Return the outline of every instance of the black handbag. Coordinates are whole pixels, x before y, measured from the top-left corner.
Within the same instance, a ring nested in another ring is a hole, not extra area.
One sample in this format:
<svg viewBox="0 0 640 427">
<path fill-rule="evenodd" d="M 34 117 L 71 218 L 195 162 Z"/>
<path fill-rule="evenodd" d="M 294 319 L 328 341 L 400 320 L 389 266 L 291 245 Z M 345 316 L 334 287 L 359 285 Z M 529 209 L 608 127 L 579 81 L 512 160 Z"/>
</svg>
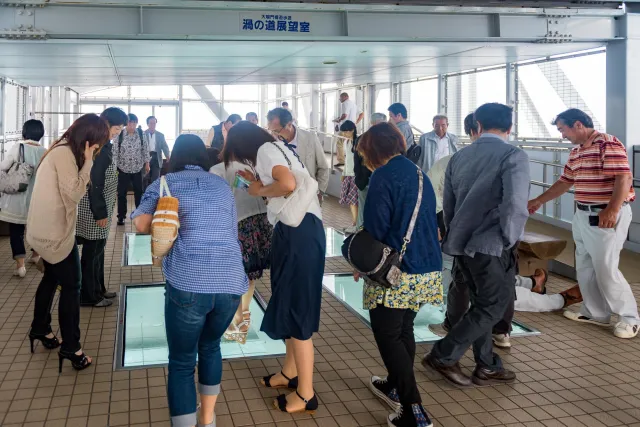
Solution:
<svg viewBox="0 0 640 427">
<path fill-rule="evenodd" d="M 405 156 L 415 164 L 417 164 L 419 160 L 422 153 L 422 148 L 420 145 L 413 143 L 408 149 Z"/>
<path fill-rule="evenodd" d="M 343 255 L 353 268 L 374 282 L 386 288 L 390 288 L 399 285 L 402 273 L 401 268 L 402 261 L 414 230 L 422 200 L 424 178 L 421 170 L 417 168 L 419 187 L 417 201 L 405 236 L 403 240 L 403 245 L 400 252 L 389 246 L 375 239 L 370 233 L 363 229 L 348 237 L 344 242 L 342 248 Z"/>
</svg>

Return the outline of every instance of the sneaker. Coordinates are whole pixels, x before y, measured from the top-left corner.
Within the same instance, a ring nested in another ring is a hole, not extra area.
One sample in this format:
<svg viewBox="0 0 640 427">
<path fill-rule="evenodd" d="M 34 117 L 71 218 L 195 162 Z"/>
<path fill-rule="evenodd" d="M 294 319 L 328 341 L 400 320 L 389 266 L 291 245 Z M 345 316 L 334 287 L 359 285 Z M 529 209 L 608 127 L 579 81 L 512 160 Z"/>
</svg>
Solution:
<svg viewBox="0 0 640 427">
<path fill-rule="evenodd" d="M 33 254 L 28 258 L 27 262 L 31 263 L 32 264 L 38 264 L 38 263 L 40 260 L 40 256 L 33 256 Z"/>
<path fill-rule="evenodd" d="M 510 338 L 510 334 L 493 334 L 492 337 L 494 345 L 500 348 L 511 348 Z"/>
<path fill-rule="evenodd" d="M 399 396 L 396 388 L 390 386 L 388 382 L 386 377 L 382 378 L 377 376 L 371 376 L 369 384 L 371 391 L 379 398 L 385 402 L 390 406 L 392 410 L 397 411 L 402 407 L 399 400 Z"/>
<path fill-rule="evenodd" d="M 104 298 L 103 299 L 92 306 L 97 307 L 108 307 L 112 305 L 113 303 L 114 302 L 108 299 Z"/>
<path fill-rule="evenodd" d="M 23 278 L 26 276 L 26 269 L 23 265 L 23 267 L 18 268 L 14 271 L 13 275 L 18 277 Z"/>
<path fill-rule="evenodd" d="M 640 330 L 640 325 L 631 325 L 624 322 L 618 322 L 615 326 L 614 331 L 614 335 L 619 338 L 629 339 L 637 336 Z"/>
<path fill-rule="evenodd" d="M 116 292 L 108 291 L 103 294 L 103 296 L 104 298 L 111 299 L 115 298 L 117 296 Z"/>
<path fill-rule="evenodd" d="M 124 220 L 122 220 L 118 219 L 117 224 L 119 226 L 124 226 L 125 224 Z"/>
<path fill-rule="evenodd" d="M 564 317 L 571 320 L 584 323 L 589 323 L 594 325 L 608 327 L 610 322 L 606 322 L 608 323 L 597 321 L 589 317 L 580 314 L 580 313 L 569 310 L 565 310 L 563 313 Z"/>
<path fill-rule="evenodd" d="M 434 426 L 422 404 L 414 404 L 409 406 L 401 406 L 397 412 L 389 415 L 388 418 L 388 427 L 430 427 Z"/>
</svg>

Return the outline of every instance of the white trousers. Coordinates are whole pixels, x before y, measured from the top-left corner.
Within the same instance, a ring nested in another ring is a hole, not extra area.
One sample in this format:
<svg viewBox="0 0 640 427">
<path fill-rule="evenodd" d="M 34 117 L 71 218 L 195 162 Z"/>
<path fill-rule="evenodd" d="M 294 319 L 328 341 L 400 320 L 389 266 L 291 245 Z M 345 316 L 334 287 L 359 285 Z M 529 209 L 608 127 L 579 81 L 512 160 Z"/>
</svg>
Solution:
<svg viewBox="0 0 640 427">
<path fill-rule="evenodd" d="M 617 314 L 620 321 L 631 325 L 640 324 L 636 300 L 629 284 L 619 269 L 620 253 L 627 236 L 632 217 L 631 207 L 627 205 L 621 208 L 615 228 L 605 229 L 589 225 L 589 217 L 598 213 L 577 210 L 574 216 L 572 230 L 576 248 L 576 267 L 578 283 L 584 300 L 580 313 L 597 321 L 608 323 L 612 314 Z"/>
<path fill-rule="evenodd" d="M 546 295 L 536 293 L 531 291 L 534 282 L 528 277 L 516 276 L 515 288 L 516 292 L 515 311 L 536 312 L 548 312 L 562 309 L 564 305 L 564 299 L 560 294 Z"/>
</svg>

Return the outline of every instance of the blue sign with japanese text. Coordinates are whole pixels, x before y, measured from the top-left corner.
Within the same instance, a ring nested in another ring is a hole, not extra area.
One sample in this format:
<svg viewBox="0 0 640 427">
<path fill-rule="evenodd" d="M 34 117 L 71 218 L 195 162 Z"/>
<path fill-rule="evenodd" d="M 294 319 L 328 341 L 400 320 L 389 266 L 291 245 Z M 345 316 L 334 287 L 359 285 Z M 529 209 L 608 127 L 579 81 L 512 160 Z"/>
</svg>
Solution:
<svg viewBox="0 0 640 427">
<path fill-rule="evenodd" d="M 251 13 L 253 14 L 242 14 L 240 17 L 240 29 L 241 33 L 249 33 L 254 32 L 278 34 L 278 33 L 295 34 L 311 34 L 311 22 L 306 16 L 291 14 Z"/>
</svg>

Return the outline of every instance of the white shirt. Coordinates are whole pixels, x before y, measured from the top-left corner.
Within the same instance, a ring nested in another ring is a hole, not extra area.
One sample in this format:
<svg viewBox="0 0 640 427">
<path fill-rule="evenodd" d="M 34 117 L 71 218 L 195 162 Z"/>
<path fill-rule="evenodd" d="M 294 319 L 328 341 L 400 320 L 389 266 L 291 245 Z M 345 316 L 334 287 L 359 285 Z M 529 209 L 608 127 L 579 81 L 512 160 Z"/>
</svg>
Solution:
<svg viewBox="0 0 640 427">
<path fill-rule="evenodd" d="M 287 143 L 293 146 L 295 151 L 298 152 L 298 131 L 297 127 L 294 126 L 295 132 L 293 139 L 289 142 Z"/>
<path fill-rule="evenodd" d="M 256 164 L 255 168 L 264 186 L 268 186 L 274 182 L 272 171 L 275 166 L 282 166 L 289 168 L 287 161 L 280 150 L 271 143 L 267 142 L 260 147 L 257 153 Z M 292 170 L 309 172 L 292 152 L 281 141 L 276 142 L 284 152 L 291 163 Z M 312 202 L 306 212 L 313 214 L 322 220 L 322 213 L 318 199 L 314 197 Z M 267 203 L 267 208 L 268 218 L 271 224 L 275 225 L 277 222 L 276 216 L 269 209 Z"/>
<path fill-rule="evenodd" d="M 350 120 L 355 124 L 357 120 L 358 116 L 360 112 L 356 104 L 352 100 L 348 99 L 341 104 L 341 115 L 346 115 L 344 120 L 340 121 L 340 125 L 344 123 L 345 121 Z"/>
<path fill-rule="evenodd" d="M 446 156 L 450 155 L 450 147 L 449 138 L 447 134 L 442 138 L 438 138 L 435 156 L 434 163 Z"/>
<path fill-rule="evenodd" d="M 427 175 L 433 186 L 436 198 L 436 214 L 443 210 L 443 200 L 446 170 L 452 155 L 447 155 L 434 163 L 427 173 Z"/>
<path fill-rule="evenodd" d="M 238 162 L 232 162 L 226 170 L 224 163 L 220 163 L 212 167 L 209 172 L 225 179 L 231 188 L 234 196 L 236 205 L 238 222 L 255 215 L 266 213 L 267 209 L 266 205 L 261 197 L 254 197 L 248 194 L 246 189 L 234 187 L 236 172 L 243 170 L 250 170 L 249 167 Z"/>
<path fill-rule="evenodd" d="M 155 152 L 156 150 L 156 133 L 150 133 L 149 131 L 149 151 L 151 152 Z"/>
</svg>

